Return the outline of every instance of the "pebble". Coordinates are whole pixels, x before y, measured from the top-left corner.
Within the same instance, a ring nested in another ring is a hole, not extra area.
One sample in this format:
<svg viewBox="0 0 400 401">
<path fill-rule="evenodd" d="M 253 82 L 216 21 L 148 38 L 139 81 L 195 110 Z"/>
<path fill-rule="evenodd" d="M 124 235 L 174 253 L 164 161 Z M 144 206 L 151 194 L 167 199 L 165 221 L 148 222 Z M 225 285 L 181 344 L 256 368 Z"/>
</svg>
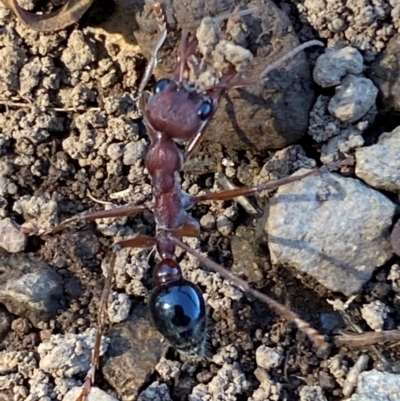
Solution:
<svg viewBox="0 0 400 401">
<path fill-rule="evenodd" d="M 300 391 L 299 393 L 300 397 L 300 401 L 327 401 L 327 399 L 324 394 L 322 388 L 319 386 L 304 386 Z"/>
<path fill-rule="evenodd" d="M 264 369 L 268 370 L 279 367 L 282 362 L 284 358 L 283 354 L 283 350 L 279 348 L 273 348 L 269 347 L 262 345 L 256 349 L 256 362 L 258 366 Z"/>
<path fill-rule="evenodd" d="M 0 220 L 0 247 L 4 249 L 10 253 L 16 253 L 21 252 L 25 249 L 27 242 L 27 236 L 21 232 L 17 224 L 10 219 L 12 218 L 7 218 Z"/>
<path fill-rule="evenodd" d="M 148 388 L 141 392 L 138 398 L 137 397 L 137 401 L 170 401 L 172 400 L 170 396 L 169 390 L 166 384 L 164 383 L 160 383 L 156 381 L 151 384 Z"/>
<path fill-rule="evenodd" d="M 400 126 L 391 131 L 381 135 L 377 143 L 371 146 L 360 148 L 356 150 L 356 175 L 370 185 L 375 188 L 387 191 L 396 192 L 400 192 Z"/>
<path fill-rule="evenodd" d="M 350 46 L 348 46 L 341 49 L 327 49 L 325 53 L 318 58 L 313 73 L 313 80 L 319 85 L 324 88 L 339 85 L 342 79 L 347 74 L 352 74 L 356 75 L 361 73 L 363 70 L 363 58 L 360 52 L 356 49 Z"/>
<path fill-rule="evenodd" d="M 0 269 L 4 272 L 0 276 L 0 302 L 6 306 L 9 312 L 29 319 L 36 327 L 42 320 L 47 320 L 58 312 L 64 303 L 63 281 L 60 275 L 35 255 L 22 253 L 9 255 L 4 252 L 0 252 Z"/>
<path fill-rule="evenodd" d="M 378 92 L 378 90 L 370 79 L 349 74 L 344 78 L 336 89 L 336 93 L 331 99 L 328 106 L 329 112 L 339 120 L 343 122 L 351 123 L 357 121 L 362 117 L 374 106 Z"/>
<path fill-rule="evenodd" d="M 109 318 L 112 323 L 119 323 L 127 319 L 129 315 L 130 310 L 132 303 L 127 294 L 113 292 L 112 297 L 112 302 L 109 301 L 108 310 L 108 314 Z"/>
<path fill-rule="evenodd" d="M 107 394 L 107 393 L 96 387 L 92 387 L 89 394 L 85 397 L 85 401 L 119 401 L 118 399 Z M 76 401 L 81 393 L 82 389 L 81 387 L 74 387 L 64 396 L 63 401 Z"/>
<path fill-rule="evenodd" d="M 375 268 L 384 264 L 393 254 L 389 239 L 389 233 L 396 206 L 386 197 L 355 179 L 343 177 L 330 173 L 308 177 L 300 181 L 280 187 L 267 206 L 264 217 L 260 222 L 268 236 L 268 243 L 272 263 L 279 265 L 288 265 L 312 276 L 332 291 L 338 291 L 348 296 L 360 291 L 362 287 L 370 278 Z"/>
<path fill-rule="evenodd" d="M 362 317 L 371 328 L 376 331 L 382 331 L 387 315 L 390 311 L 390 310 L 383 302 L 379 300 L 374 301 L 363 305 L 361 309 L 361 313 Z"/>
<path fill-rule="evenodd" d="M 224 236 L 227 236 L 231 234 L 233 230 L 234 226 L 233 222 L 228 218 L 225 216 L 218 216 L 217 221 L 217 228 L 220 233 Z"/>
<path fill-rule="evenodd" d="M 123 151 L 123 164 L 126 165 L 133 165 L 138 161 L 144 158 L 147 148 L 146 141 L 142 139 L 138 141 L 136 141 L 130 142 L 124 146 Z"/>
<path fill-rule="evenodd" d="M 222 367 L 208 384 L 200 384 L 194 387 L 189 399 L 191 401 L 202 401 L 206 399 L 214 400 L 227 401 L 237 399 L 238 395 L 242 394 L 250 388 L 251 383 L 247 380 L 238 363 L 235 362 L 232 364 L 225 363 Z"/>
<path fill-rule="evenodd" d="M 212 230 L 215 226 L 216 223 L 215 218 L 212 214 L 208 213 L 208 214 L 202 216 L 200 220 L 200 226 L 207 230 Z"/>
</svg>

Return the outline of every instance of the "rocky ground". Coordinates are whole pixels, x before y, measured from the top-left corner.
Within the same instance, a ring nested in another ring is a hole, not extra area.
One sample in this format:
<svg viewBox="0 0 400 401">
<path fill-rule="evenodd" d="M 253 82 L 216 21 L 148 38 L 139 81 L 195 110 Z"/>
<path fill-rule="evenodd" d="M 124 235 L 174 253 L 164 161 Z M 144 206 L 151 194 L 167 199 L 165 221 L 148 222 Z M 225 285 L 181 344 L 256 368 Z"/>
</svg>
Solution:
<svg viewBox="0 0 400 401">
<path fill-rule="evenodd" d="M 181 186 L 191 194 L 201 194 L 235 185 L 257 185 L 347 157 L 348 163 L 337 172 L 318 175 L 248 198 L 197 205 L 192 212 L 203 228 L 201 238 L 187 241 L 191 247 L 249 280 L 251 284 L 292 309 L 326 336 L 330 348 L 322 352 L 289 323 L 200 264 L 198 260 L 181 252 L 178 256 L 187 278 L 199 285 L 204 293 L 210 317 L 209 358 L 201 362 L 186 361 L 168 346 L 151 324 L 145 302 L 152 288 L 151 270 L 157 260 L 154 250 L 123 250 L 117 255 L 115 278 L 108 312 L 110 324 L 101 348 L 105 353 L 89 400 L 304 400 L 400 400 L 400 311 L 400 224 L 396 225 L 400 206 L 400 92 L 399 88 L 400 4 L 397 0 L 314 0 L 279 2 L 278 7 L 268 1 L 193 1 L 189 10 L 185 1 L 164 1 L 170 35 L 160 55 L 156 78 L 171 72 L 177 56 L 179 28 L 208 15 L 222 15 L 238 6 L 259 8 L 253 15 L 228 20 L 221 25 L 226 39 L 248 49 L 253 57 L 247 75 L 256 76 L 269 64 L 300 43 L 313 39 L 323 40 L 327 48 L 313 47 L 269 74 L 264 83 L 229 91 L 222 100 L 203 147 L 185 166 Z M 138 112 L 136 92 L 157 33 L 151 1 L 116 0 L 94 5 L 79 23 L 59 32 L 41 33 L 24 26 L 0 3 L 0 262 L 0 400 L 75 400 L 90 364 L 101 294 L 110 258 L 109 247 L 115 241 L 135 235 L 154 235 L 154 218 L 149 211 L 131 218 L 76 224 L 55 235 L 46 234 L 56 223 L 85 210 L 99 210 L 129 203 L 138 204 L 151 200 L 151 187 L 143 162 L 149 142 Z M 25 0 L 21 5 L 30 10 L 36 5 Z"/>
</svg>

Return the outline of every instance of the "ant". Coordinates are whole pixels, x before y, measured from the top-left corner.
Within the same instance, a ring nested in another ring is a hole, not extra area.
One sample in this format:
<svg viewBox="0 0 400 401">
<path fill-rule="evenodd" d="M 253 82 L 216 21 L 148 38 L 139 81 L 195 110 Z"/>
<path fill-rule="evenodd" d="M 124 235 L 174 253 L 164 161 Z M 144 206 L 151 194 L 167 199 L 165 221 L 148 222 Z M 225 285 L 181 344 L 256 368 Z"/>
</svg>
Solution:
<svg viewBox="0 0 400 401">
<path fill-rule="evenodd" d="M 141 236 L 120 241 L 113 244 L 107 277 L 102 296 L 98 320 L 99 326 L 92 358 L 92 363 L 77 401 L 83 401 L 91 388 L 100 357 L 100 345 L 105 325 L 105 313 L 116 260 L 116 252 L 129 247 L 149 248 L 156 247 L 160 260 L 154 269 L 153 275 L 155 286 L 149 298 L 149 309 L 155 326 L 174 348 L 184 355 L 194 358 L 202 358 L 206 354 L 207 320 L 205 303 L 200 289 L 193 283 L 184 278 L 180 267 L 175 258 L 176 246 L 197 258 L 201 262 L 251 295 L 265 303 L 273 310 L 296 324 L 299 330 L 305 333 L 318 348 L 326 348 L 325 338 L 296 314 L 278 302 L 251 287 L 247 282 L 191 248 L 182 241 L 182 237 L 200 237 L 200 225 L 187 211 L 197 203 L 207 201 L 228 200 L 241 196 L 249 196 L 265 190 L 275 189 L 282 185 L 297 181 L 309 176 L 341 167 L 338 163 L 311 170 L 304 174 L 285 178 L 261 185 L 228 190 L 196 196 L 191 195 L 182 190 L 179 179 L 183 164 L 199 146 L 205 134 L 207 126 L 217 109 L 218 101 L 224 92 L 232 88 L 243 87 L 262 81 L 269 72 L 308 47 L 316 45 L 323 46 L 321 42 L 314 40 L 300 45 L 263 70 L 259 76 L 248 79 L 243 78 L 240 72 L 241 67 L 231 65 L 220 76 L 201 88 L 197 87 L 186 77 L 194 70 L 200 71 L 204 65 L 204 59 L 199 63 L 194 62 L 199 44 L 197 36 L 191 37 L 186 29 L 182 31 L 180 58 L 170 78 L 158 80 L 152 93 L 144 91 L 157 64 L 157 54 L 167 36 L 166 20 L 160 4 L 156 3 L 153 8 L 161 35 L 153 49 L 138 91 L 138 102 L 151 144 L 145 158 L 145 164 L 151 179 L 153 198 L 151 205 L 128 205 L 105 211 L 86 212 L 66 220 L 55 227 L 50 233 L 57 233 L 74 222 L 129 216 L 148 210 L 154 213 L 156 225 L 156 237 Z M 213 19 L 218 22 L 231 16 L 250 14 L 255 10 L 244 10 Z M 176 142 L 184 143 L 187 148 L 182 152 Z"/>
</svg>

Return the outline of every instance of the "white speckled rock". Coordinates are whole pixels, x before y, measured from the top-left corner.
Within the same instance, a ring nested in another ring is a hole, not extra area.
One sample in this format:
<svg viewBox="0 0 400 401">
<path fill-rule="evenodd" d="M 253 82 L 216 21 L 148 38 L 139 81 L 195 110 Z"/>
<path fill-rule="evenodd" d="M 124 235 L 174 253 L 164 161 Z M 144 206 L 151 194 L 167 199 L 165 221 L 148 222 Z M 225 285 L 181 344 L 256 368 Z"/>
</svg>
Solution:
<svg viewBox="0 0 400 401">
<path fill-rule="evenodd" d="M 332 291 L 339 291 L 346 295 L 356 294 L 371 276 L 375 268 L 384 264 L 393 254 L 390 244 L 389 231 L 395 211 L 395 205 L 383 195 L 368 187 L 357 179 L 345 178 L 336 174 L 328 173 L 309 177 L 300 181 L 279 188 L 276 195 L 269 202 L 264 217 L 260 223 L 268 236 L 268 242 L 272 263 L 292 266 L 312 276 Z"/>
<path fill-rule="evenodd" d="M 319 85 L 324 88 L 338 85 L 343 77 L 348 73 L 355 74 L 360 74 L 363 70 L 363 58 L 360 52 L 356 49 L 350 46 L 340 49 L 326 49 L 326 52 L 318 58 L 313 72 L 313 80 Z"/>
<path fill-rule="evenodd" d="M 391 401 L 400 400 L 400 375 L 386 372 L 382 372 L 375 370 L 360 373 L 358 380 L 357 390 L 348 401 Z"/>
<path fill-rule="evenodd" d="M 360 148 L 356 150 L 356 175 L 373 187 L 379 189 L 396 192 L 400 192 L 400 125 L 391 132 L 382 134 L 376 144 L 368 147 Z"/>
<path fill-rule="evenodd" d="M 331 99 L 328 106 L 329 112 L 339 120 L 343 122 L 350 123 L 355 122 L 361 118 L 374 106 L 378 92 L 378 90 L 370 79 L 349 74 L 343 79 L 341 83 L 336 89 L 336 93 Z"/>
<path fill-rule="evenodd" d="M 120 401 L 117 399 L 109 395 L 102 390 L 96 387 L 93 387 L 90 392 L 86 397 L 85 400 L 88 401 Z M 79 387 L 75 387 L 68 392 L 63 399 L 63 401 L 74 401 L 78 398 L 81 393 L 82 389 Z"/>
</svg>

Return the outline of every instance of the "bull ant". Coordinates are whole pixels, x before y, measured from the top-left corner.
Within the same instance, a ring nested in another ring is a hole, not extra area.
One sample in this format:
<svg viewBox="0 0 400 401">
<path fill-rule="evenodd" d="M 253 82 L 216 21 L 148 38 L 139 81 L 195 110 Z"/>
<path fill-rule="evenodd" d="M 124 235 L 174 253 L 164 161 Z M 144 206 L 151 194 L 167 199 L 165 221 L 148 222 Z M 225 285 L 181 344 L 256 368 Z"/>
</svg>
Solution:
<svg viewBox="0 0 400 401">
<path fill-rule="evenodd" d="M 200 237 L 200 224 L 187 213 L 198 202 L 232 199 L 236 197 L 252 195 L 265 190 L 269 190 L 339 166 L 327 166 L 311 170 L 307 173 L 256 186 L 222 191 L 194 197 L 182 190 L 179 177 L 184 162 L 199 146 L 204 136 L 208 124 L 216 111 L 221 94 L 230 89 L 247 86 L 263 80 L 269 72 L 308 47 L 316 45 L 323 46 L 321 42 L 314 40 L 299 46 L 263 70 L 259 76 L 246 79 L 242 77 L 237 66 L 231 66 L 214 81 L 200 90 L 186 78 L 192 69 L 201 69 L 203 60 L 194 67 L 193 58 L 197 54 L 198 39 L 183 31 L 179 60 L 170 78 L 158 80 L 153 93 L 146 92 L 145 88 L 157 64 L 157 53 L 166 39 L 167 33 L 165 18 L 160 3 L 155 3 L 154 10 L 160 31 L 160 36 L 153 50 L 145 73 L 139 88 L 139 104 L 151 144 L 145 159 L 145 165 L 149 173 L 153 190 L 153 200 L 151 205 L 126 205 L 112 210 L 82 213 L 63 222 L 53 229 L 52 233 L 58 232 L 73 222 L 129 216 L 148 210 L 154 213 L 156 225 L 156 237 L 140 236 L 113 243 L 109 270 L 102 296 L 98 322 L 99 326 L 91 366 L 78 400 L 83 401 L 90 390 L 100 358 L 100 344 L 105 325 L 105 313 L 112 280 L 117 251 L 127 247 L 156 248 L 160 259 L 154 270 L 155 287 L 150 295 L 149 308 L 155 326 L 174 348 L 183 354 L 200 358 L 205 355 L 207 328 L 206 308 L 201 291 L 194 283 L 184 279 L 181 269 L 175 258 L 175 251 L 178 246 L 254 297 L 266 303 L 272 310 L 290 320 L 320 348 L 326 347 L 325 338 L 296 314 L 268 296 L 250 287 L 248 283 L 191 248 L 182 241 L 182 237 Z M 231 16 L 248 14 L 254 10 L 247 10 L 219 17 L 216 22 Z M 186 145 L 185 153 L 177 146 L 176 140 Z"/>
</svg>

